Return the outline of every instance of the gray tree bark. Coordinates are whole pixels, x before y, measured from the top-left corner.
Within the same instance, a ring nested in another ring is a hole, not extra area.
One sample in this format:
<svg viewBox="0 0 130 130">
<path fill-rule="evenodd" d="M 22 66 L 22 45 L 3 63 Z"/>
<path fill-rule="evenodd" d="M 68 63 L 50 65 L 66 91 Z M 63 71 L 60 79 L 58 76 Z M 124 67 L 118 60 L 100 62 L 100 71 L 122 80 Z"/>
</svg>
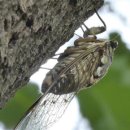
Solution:
<svg viewBox="0 0 130 130">
<path fill-rule="evenodd" d="M 33 73 L 37 71 L 41 64 L 45 63 L 48 58 L 52 57 L 58 48 L 67 41 L 73 36 L 74 32 L 82 23 L 84 21 L 91 16 L 94 12 L 93 8 L 99 9 L 103 4 L 104 0 L 95 0 L 95 5 L 92 4 L 92 0 L 0 0 L 0 107 L 2 108 L 7 100 L 11 98 L 20 87 L 26 84 Z"/>
</svg>

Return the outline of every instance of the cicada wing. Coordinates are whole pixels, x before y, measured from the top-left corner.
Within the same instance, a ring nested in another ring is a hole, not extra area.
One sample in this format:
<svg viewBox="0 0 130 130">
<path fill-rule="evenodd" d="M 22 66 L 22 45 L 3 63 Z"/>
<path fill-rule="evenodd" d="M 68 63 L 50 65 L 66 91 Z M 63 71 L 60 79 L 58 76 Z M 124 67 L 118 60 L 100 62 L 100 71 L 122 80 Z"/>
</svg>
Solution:
<svg viewBox="0 0 130 130">
<path fill-rule="evenodd" d="M 14 130 L 24 130 L 26 127 L 30 119 L 32 112 L 40 101 L 42 97 L 41 97 L 29 108 L 21 119 L 15 127 Z"/>
<path fill-rule="evenodd" d="M 15 130 L 25 130 L 26 127 L 30 119 L 31 113 L 28 113 L 24 118 L 24 119 L 20 121 L 20 123 L 16 126 Z"/>
<path fill-rule="evenodd" d="M 50 93 L 47 94 L 47 95 L 40 99 L 40 100 L 36 106 L 35 105 L 33 109 L 32 107 L 32 111 L 26 115 L 26 117 L 19 123 L 15 129 L 16 130 L 46 130 L 62 116 L 68 105 L 73 98 L 74 97 L 74 93 L 72 93 L 61 95 L 57 95 Z"/>
</svg>

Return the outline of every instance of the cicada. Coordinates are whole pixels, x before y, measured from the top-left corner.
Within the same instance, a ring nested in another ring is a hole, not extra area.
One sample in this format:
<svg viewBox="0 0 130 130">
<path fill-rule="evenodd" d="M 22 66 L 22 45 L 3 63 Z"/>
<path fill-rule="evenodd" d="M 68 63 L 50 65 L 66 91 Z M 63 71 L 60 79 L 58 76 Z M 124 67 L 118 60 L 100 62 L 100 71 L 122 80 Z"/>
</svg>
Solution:
<svg viewBox="0 0 130 130">
<path fill-rule="evenodd" d="M 53 69 L 48 72 L 43 82 L 42 87 L 43 96 L 40 97 L 37 101 L 31 108 L 26 115 L 19 123 L 16 127 L 15 130 L 48 130 L 49 127 L 61 117 L 66 109 L 66 108 L 73 98 L 80 90 L 85 89 L 93 85 L 103 78 L 102 77 L 107 73 L 107 72 L 112 62 L 114 52 L 117 46 L 117 42 L 115 41 L 111 41 L 104 39 L 98 39 L 94 36 L 92 37 L 86 36 L 88 37 L 82 38 L 81 37 L 74 42 L 74 46 L 70 47 L 69 47 L 59 56 L 58 61 L 58 62 Z M 87 30 L 87 35 L 100 33 L 104 31 L 106 27 L 105 24 L 98 14 L 97 12 L 96 12 L 98 16 L 101 20 L 103 22 L 104 26 L 100 27 L 95 27 L 88 29 L 86 26 Z"/>
</svg>

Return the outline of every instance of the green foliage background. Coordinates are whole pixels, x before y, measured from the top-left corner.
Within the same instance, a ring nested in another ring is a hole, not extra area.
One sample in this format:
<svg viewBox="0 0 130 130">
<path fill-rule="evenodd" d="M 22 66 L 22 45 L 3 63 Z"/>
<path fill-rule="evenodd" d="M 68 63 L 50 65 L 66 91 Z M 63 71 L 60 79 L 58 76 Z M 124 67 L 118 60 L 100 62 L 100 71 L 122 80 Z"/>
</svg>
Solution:
<svg viewBox="0 0 130 130">
<path fill-rule="evenodd" d="M 114 58 L 113 63 L 106 76 L 97 84 L 93 87 L 89 89 L 81 91 L 78 95 L 79 100 L 82 114 L 89 119 L 93 130 L 130 130 L 130 52 L 126 47 L 124 42 L 122 41 L 120 36 L 116 39 L 119 43 L 119 47 L 116 51 Z M 2 121 L 7 127 L 8 128 L 13 128 L 27 109 L 33 104 L 40 95 L 38 93 L 38 89 L 36 85 L 30 84 L 19 90 L 19 91 L 15 96 L 15 97 L 11 99 L 3 109 L 4 110 L 0 110 L 0 121 Z M 114 33 L 110 35 L 110 39 L 111 38 L 115 37 L 116 33 Z"/>
<path fill-rule="evenodd" d="M 16 93 L 15 97 L 10 100 L 2 110 L 0 110 L 0 121 L 4 123 L 5 124 L 7 128 L 14 128 L 14 127 L 21 118 L 29 108 L 36 100 L 40 95 L 38 91 L 38 87 L 36 85 L 32 84 L 29 84 L 25 86 Z"/>
</svg>

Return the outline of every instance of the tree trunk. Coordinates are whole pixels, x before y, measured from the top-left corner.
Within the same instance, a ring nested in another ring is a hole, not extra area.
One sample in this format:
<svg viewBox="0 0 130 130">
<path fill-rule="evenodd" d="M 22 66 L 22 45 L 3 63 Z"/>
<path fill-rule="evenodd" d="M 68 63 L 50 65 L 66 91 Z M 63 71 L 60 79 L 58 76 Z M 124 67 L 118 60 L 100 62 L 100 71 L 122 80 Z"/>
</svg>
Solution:
<svg viewBox="0 0 130 130">
<path fill-rule="evenodd" d="M 58 48 L 67 41 L 73 36 L 74 32 L 82 23 L 84 21 L 94 13 L 93 8 L 99 9 L 103 4 L 103 0 L 94 0 L 96 4 L 92 4 L 92 0 L 1 0 L 0 3 L 0 107 L 2 108 L 5 103 L 16 91 L 19 88 L 27 83 L 31 75 L 36 72 L 39 68 L 41 64 L 45 63 L 48 58 L 52 57 Z"/>
</svg>

